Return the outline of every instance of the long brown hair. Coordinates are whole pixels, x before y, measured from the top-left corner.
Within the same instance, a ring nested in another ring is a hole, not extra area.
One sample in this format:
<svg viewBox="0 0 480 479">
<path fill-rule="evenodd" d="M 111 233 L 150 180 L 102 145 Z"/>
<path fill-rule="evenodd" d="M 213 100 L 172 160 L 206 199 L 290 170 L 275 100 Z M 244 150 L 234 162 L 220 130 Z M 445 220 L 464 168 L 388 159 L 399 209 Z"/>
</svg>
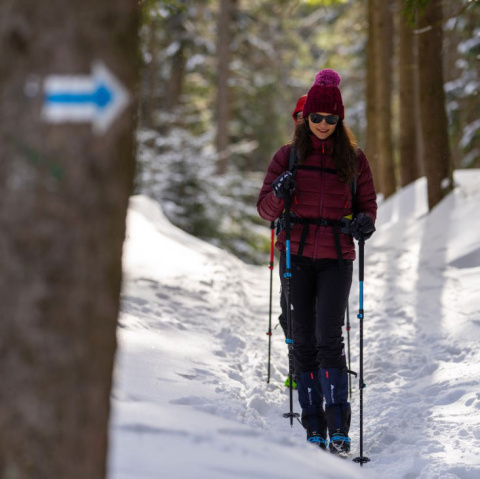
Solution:
<svg viewBox="0 0 480 479">
<path fill-rule="evenodd" d="M 342 119 L 340 119 L 335 129 L 333 134 L 328 138 L 332 140 L 332 150 L 331 155 L 336 168 L 339 179 L 344 182 L 351 182 L 356 178 L 357 170 L 357 154 L 358 148 L 357 141 L 352 131 L 343 123 Z M 312 152 L 313 148 L 310 135 L 312 135 L 307 118 L 303 119 L 305 120 L 296 125 L 293 140 L 297 156 L 299 160 L 299 164 L 303 163 Z"/>
</svg>

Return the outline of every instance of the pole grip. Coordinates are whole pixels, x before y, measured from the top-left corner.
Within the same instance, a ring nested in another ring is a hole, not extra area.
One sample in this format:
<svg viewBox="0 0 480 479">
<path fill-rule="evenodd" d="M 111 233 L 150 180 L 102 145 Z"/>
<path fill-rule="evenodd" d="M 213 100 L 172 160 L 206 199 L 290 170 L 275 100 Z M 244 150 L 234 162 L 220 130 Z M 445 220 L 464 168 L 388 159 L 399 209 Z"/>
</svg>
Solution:
<svg viewBox="0 0 480 479">
<path fill-rule="evenodd" d="M 359 281 L 363 282 L 364 280 L 364 249 L 365 241 L 363 237 L 362 236 L 358 242 L 359 248 Z"/>
<path fill-rule="evenodd" d="M 274 257 L 274 241 L 275 227 L 275 223 L 273 220 L 270 225 L 271 232 L 271 236 L 270 255 L 270 264 L 269 268 L 272 270 L 273 269 Z"/>
</svg>

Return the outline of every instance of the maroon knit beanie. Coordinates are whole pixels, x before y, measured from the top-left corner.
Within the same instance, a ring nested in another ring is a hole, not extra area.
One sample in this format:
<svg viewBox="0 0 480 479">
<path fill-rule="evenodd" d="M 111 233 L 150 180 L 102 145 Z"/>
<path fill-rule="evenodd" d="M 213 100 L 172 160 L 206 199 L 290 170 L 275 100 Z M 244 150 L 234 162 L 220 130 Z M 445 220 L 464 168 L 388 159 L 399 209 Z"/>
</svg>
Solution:
<svg viewBox="0 0 480 479">
<path fill-rule="evenodd" d="M 340 75 L 335 71 L 331 69 L 325 69 L 318 72 L 312 86 L 308 92 L 306 102 L 303 108 L 303 117 L 307 118 L 310 113 L 315 112 L 322 112 L 337 115 L 344 120 L 344 107 L 341 94 L 338 86 L 341 81 Z"/>
</svg>

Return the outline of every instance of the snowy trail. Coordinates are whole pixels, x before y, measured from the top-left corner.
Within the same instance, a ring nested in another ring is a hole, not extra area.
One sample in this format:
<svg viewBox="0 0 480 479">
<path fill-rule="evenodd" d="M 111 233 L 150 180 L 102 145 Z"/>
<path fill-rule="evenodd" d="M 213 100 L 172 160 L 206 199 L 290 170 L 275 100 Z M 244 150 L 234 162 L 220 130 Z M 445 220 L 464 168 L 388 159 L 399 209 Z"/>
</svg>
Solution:
<svg viewBox="0 0 480 479">
<path fill-rule="evenodd" d="M 174 399 L 174 404 L 193 405 L 199 409 L 247 424 L 264 427 L 264 420 L 261 414 L 268 405 L 263 401 L 264 391 L 265 340 L 263 335 L 256 336 L 251 329 L 258 317 L 265 318 L 264 303 L 264 287 L 256 269 L 252 267 L 252 274 L 247 275 L 243 272 L 249 268 L 232 257 L 225 255 L 221 264 L 215 264 L 211 271 L 212 277 L 209 281 L 183 277 L 169 278 L 168 284 L 151 282 L 147 284 L 155 292 L 157 310 L 150 309 L 152 303 L 134 296 L 124 298 L 123 311 L 137 317 L 144 313 L 151 328 L 165 328 L 166 324 L 188 335 L 194 333 L 196 341 L 202 341 L 202 350 L 200 354 L 190 356 L 191 367 L 175 373 L 180 377 L 192 382 L 193 386 L 198 382 L 215 386 L 215 391 L 220 395 L 217 402 L 207 401 L 194 394 Z M 203 348 L 210 350 L 216 360 L 215 368 L 202 358 L 204 352 Z M 121 323 L 130 329 L 133 323 L 129 320 Z M 255 302 L 259 303 L 259 307 L 255 307 Z M 152 321 L 152 312 L 156 317 Z"/>
<path fill-rule="evenodd" d="M 250 267 L 228 254 L 178 230 L 164 218 L 157 205 L 143 197 L 132 197 L 124 259 L 125 275 L 113 407 L 109 479 L 134 479 L 151 477 L 219 479 L 234 477 L 282 478 L 305 477 L 328 478 L 383 477 L 409 479 L 472 479 L 480 476 L 480 394 L 479 381 L 480 297 L 480 223 L 475 212 L 479 203 L 478 172 L 455 175 L 461 186 L 432 213 L 426 217 L 425 185 L 422 179 L 381 206 L 377 233 L 366 245 L 365 300 L 365 391 L 364 452 L 372 461 L 363 468 L 315 449 L 306 443 L 303 430 L 297 422 L 292 429 L 282 414 L 288 410 L 288 392 L 283 385 L 287 372 L 287 352 L 280 326 L 272 336 L 272 362 L 271 383 L 266 385 L 269 267 Z M 352 369 L 358 370 L 358 274 L 355 269 L 350 305 Z M 352 457 L 358 454 L 358 386 L 353 380 Z M 275 269 L 273 326 L 277 323 L 279 279 Z M 468 222 L 469 231 L 460 230 Z M 295 394 L 294 409 L 299 411 Z"/>
<path fill-rule="evenodd" d="M 296 474 L 321 478 L 364 477 L 359 467 L 322 453 L 318 448 L 305 442 L 303 430 L 297 425 L 291 429 L 281 415 L 288 410 L 288 398 L 283 383 L 286 372 L 286 349 L 278 328 L 273 338 L 272 383 L 266 384 L 268 302 L 265 298 L 269 282 L 269 268 L 250 267 L 228 254 L 187 235 L 168 223 L 154 203 L 143 197 L 133 197 L 131 203 L 128 224 L 128 237 L 124 252 L 125 280 L 118 338 L 119 343 L 112 406 L 109 479 L 134 479 L 159 477 L 217 479 L 247 477 L 286 479 Z M 275 288 L 278 293 L 279 284 L 277 276 Z"/>
</svg>

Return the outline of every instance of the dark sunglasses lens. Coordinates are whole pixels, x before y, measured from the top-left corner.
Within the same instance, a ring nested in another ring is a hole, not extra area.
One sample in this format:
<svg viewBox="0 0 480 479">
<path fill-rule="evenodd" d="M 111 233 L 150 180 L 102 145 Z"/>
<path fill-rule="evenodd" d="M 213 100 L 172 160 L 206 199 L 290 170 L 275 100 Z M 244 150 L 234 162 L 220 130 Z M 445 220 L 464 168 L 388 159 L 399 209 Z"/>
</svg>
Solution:
<svg viewBox="0 0 480 479">
<path fill-rule="evenodd" d="M 320 124 L 323 119 L 323 116 L 318 114 L 313 113 L 311 114 L 310 115 L 310 120 L 314 123 L 318 124 L 319 122 Z"/>
<path fill-rule="evenodd" d="M 325 117 L 326 122 L 331 125 L 337 124 L 339 120 L 339 117 L 335 115 L 330 115 Z"/>
</svg>

